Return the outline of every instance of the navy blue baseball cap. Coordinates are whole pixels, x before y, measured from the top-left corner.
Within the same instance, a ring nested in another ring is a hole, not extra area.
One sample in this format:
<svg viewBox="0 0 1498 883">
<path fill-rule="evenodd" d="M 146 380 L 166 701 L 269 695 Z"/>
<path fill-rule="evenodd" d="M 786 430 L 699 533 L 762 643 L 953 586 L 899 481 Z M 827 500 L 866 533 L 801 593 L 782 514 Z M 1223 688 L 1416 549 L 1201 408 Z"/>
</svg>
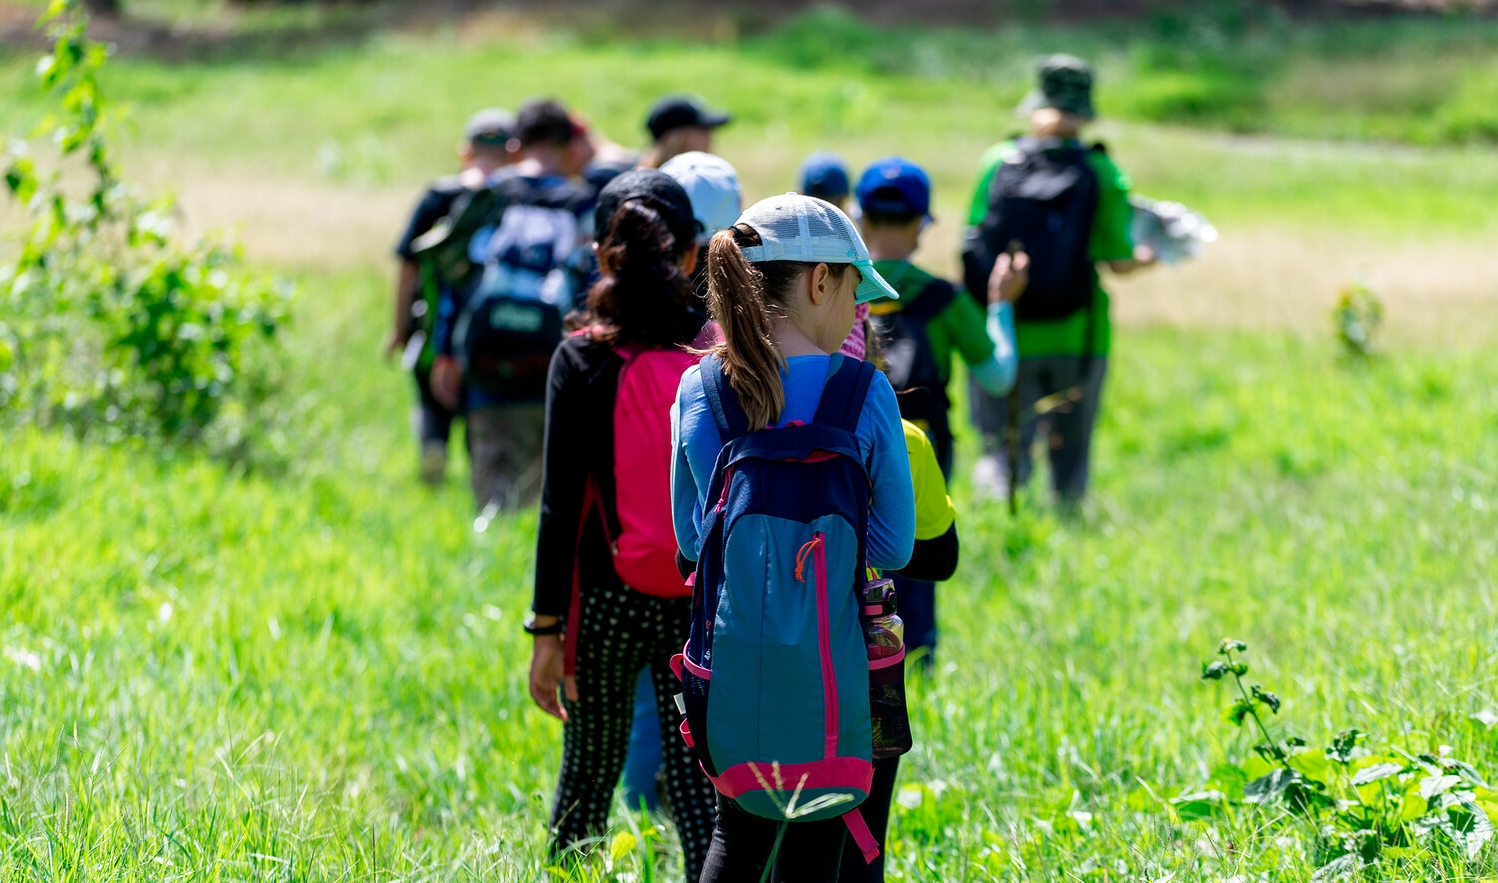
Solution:
<svg viewBox="0 0 1498 883">
<path fill-rule="evenodd" d="M 846 164 L 837 154 L 825 151 L 811 153 L 803 162 L 800 169 L 800 192 L 817 198 L 828 199 L 845 197 L 851 193 L 850 179 Z"/>
<path fill-rule="evenodd" d="M 901 157 L 889 157 L 875 161 L 861 176 L 856 189 L 856 200 L 864 214 L 929 217 L 931 190 L 929 175 L 919 165 Z"/>
</svg>

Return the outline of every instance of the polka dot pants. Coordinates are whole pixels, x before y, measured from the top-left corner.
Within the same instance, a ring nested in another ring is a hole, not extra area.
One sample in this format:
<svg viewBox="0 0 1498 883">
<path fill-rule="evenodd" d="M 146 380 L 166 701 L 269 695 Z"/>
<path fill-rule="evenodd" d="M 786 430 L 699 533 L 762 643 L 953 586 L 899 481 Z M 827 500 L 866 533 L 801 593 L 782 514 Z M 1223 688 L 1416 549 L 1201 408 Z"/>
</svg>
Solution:
<svg viewBox="0 0 1498 883">
<path fill-rule="evenodd" d="M 715 821 L 715 792 L 676 729 L 680 716 L 673 698 L 681 688 L 669 665 L 670 656 L 680 652 L 689 631 L 691 599 L 658 599 L 614 583 L 582 592 L 576 667 L 579 701 L 563 700 L 570 720 L 564 725 L 562 766 L 551 821 L 553 853 L 605 832 L 614 791 L 620 779 L 628 746 L 637 673 L 647 665 L 651 669 L 662 732 L 666 794 L 683 848 L 687 883 L 697 883 L 711 839 Z"/>
</svg>

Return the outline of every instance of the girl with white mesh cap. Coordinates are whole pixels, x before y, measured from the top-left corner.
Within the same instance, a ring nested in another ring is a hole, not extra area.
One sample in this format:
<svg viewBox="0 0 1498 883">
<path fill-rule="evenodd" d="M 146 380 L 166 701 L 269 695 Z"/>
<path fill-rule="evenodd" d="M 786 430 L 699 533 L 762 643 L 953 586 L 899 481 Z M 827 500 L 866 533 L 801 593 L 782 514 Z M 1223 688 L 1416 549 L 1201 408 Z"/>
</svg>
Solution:
<svg viewBox="0 0 1498 883">
<path fill-rule="evenodd" d="M 709 245 L 709 312 L 721 328 L 722 342 L 712 350 L 750 427 L 776 427 L 814 420 L 832 360 L 853 327 L 856 303 L 897 295 L 873 269 L 865 245 L 848 218 L 830 203 L 797 194 L 769 198 L 748 209 L 734 226 L 715 235 Z M 774 881 L 836 881 L 847 829 L 842 819 L 797 822 L 782 830 L 780 823 L 751 814 L 720 793 L 716 829 L 701 880 L 705 883 L 763 880 L 773 852 Z M 855 434 L 870 485 L 865 553 L 869 566 L 899 570 L 911 556 L 915 530 L 914 496 L 902 425 L 894 393 L 884 374 L 876 373 L 867 393 Z M 685 558 L 696 557 L 703 514 L 713 503 L 705 499 L 723 441 L 699 368 L 694 366 L 684 375 L 673 412 L 674 451 L 672 494 L 677 541 Z"/>
</svg>

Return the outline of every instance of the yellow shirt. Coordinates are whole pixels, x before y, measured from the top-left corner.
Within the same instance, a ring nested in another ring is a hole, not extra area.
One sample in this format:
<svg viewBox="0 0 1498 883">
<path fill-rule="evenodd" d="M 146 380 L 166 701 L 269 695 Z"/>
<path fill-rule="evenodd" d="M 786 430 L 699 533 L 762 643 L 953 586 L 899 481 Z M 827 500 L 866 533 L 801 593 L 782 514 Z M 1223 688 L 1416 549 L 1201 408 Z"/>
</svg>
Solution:
<svg viewBox="0 0 1498 883">
<path fill-rule="evenodd" d="M 909 420 L 902 420 L 914 487 L 916 523 L 915 536 L 917 540 L 935 539 L 945 534 L 955 520 L 955 509 L 950 498 L 933 446 L 923 431 Z"/>
</svg>

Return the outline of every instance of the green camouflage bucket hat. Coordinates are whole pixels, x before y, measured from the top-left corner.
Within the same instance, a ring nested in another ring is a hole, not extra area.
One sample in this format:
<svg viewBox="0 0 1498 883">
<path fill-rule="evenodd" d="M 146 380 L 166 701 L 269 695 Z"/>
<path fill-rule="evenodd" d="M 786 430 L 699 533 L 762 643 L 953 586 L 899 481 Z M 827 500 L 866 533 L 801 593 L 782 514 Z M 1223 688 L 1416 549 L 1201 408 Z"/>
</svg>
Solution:
<svg viewBox="0 0 1498 883">
<path fill-rule="evenodd" d="M 1093 74 L 1091 66 L 1085 61 L 1075 56 L 1064 54 L 1056 54 L 1041 58 L 1037 65 L 1039 87 L 1025 98 L 1019 108 L 1020 112 L 1027 115 L 1037 110 L 1049 108 L 1073 114 L 1086 119 L 1092 119 L 1096 116 L 1091 97 Z"/>
</svg>

